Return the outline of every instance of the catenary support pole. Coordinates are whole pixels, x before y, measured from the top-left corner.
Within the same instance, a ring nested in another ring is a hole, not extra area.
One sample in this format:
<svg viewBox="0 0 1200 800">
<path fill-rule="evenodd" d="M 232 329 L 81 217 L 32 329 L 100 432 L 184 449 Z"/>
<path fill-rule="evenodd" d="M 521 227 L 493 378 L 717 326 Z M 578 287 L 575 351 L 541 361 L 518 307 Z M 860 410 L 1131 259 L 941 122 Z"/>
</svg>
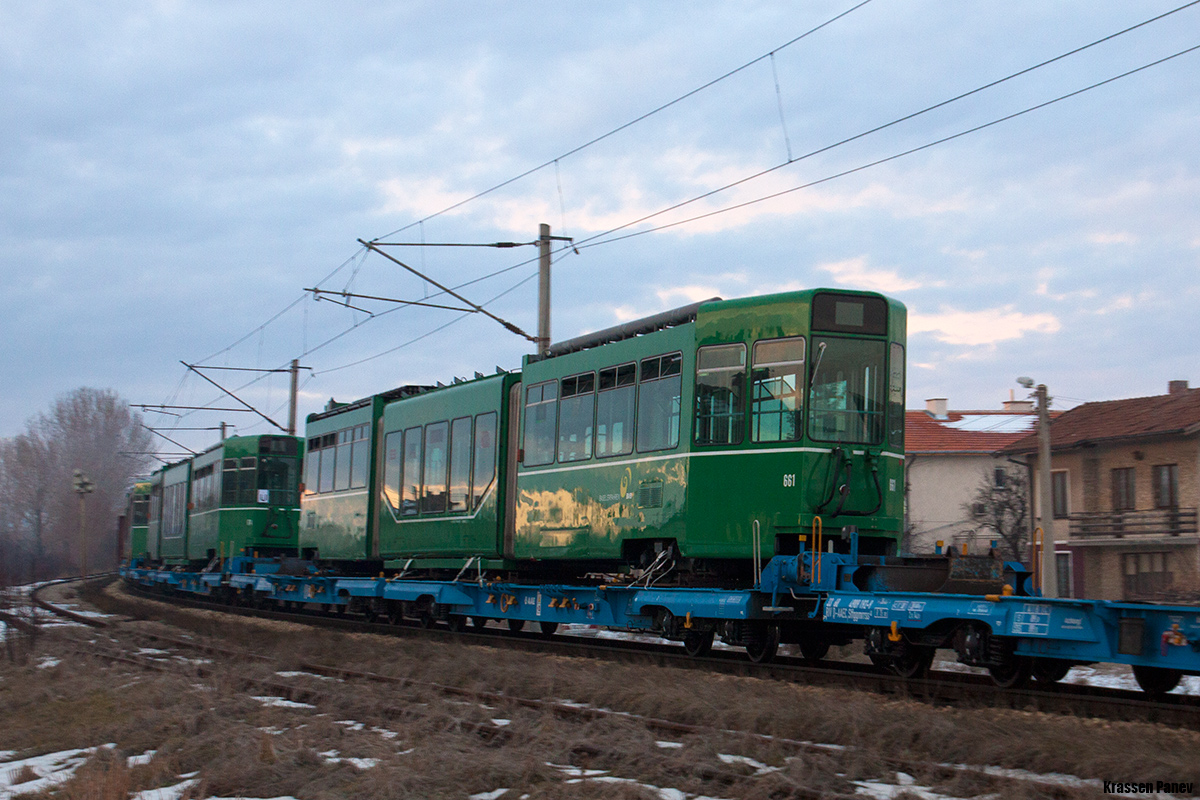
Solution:
<svg viewBox="0 0 1200 800">
<path fill-rule="evenodd" d="M 298 381 L 299 363 L 298 359 L 292 359 L 290 367 L 290 398 L 288 424 L 287 434 L 291 435 L 295 435 L 296 431 L 298 390 Z"/>
<path fill-rule="evenodd" d="M 539 229 L 538 247 L 539 251 L 539 277 L 537 346 L 539 355 L 544 355 L 549 351 L 551 336 L 550 328 L 551 262 L 550 248 L 551 244 L 551 229 L 548 224 L 542 223 Z"/>
<path fill-rule="evenodd" d="M 1048 390 L 1045 384 L 1039 384 L 1036 388 L 1038 415 L 1038 511 L 1043 532 L 1043 547 L 1041 581 L 1042 592 L 1044 597 L 1058 597 L 1058 584 L 1056 546 L 1056 537 L 1054 529 L 1051 466 L 1050 427 Z"/>
</svg>

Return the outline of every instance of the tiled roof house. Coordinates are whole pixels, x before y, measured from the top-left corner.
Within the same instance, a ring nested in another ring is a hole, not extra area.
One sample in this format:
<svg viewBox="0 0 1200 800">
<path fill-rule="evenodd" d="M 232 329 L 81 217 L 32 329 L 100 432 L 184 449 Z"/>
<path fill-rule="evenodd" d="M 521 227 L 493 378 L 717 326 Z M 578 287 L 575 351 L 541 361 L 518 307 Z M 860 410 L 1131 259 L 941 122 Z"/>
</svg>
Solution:
<svg viewBox="0 0 1200 800">
<path fill-rule="evenodd" d="M 1189 389 L 1186 381 L 1171 381 L 1168 394 L 1083 404 L 1060 415 L 1051 424 L 1052 527 L 1054 538 L 1070 552 L 1069 563 L 1059 562 L 1060 575 L 1068 574 L 1075 596 L 1109 599 L 1163 599 L 1194 594 L 1200 587 L 1200 535 L 1197 524 L 1197 509 L 1200 505 L 1200 389 Z M 1034 434 L 1021 438 L 1002 449 L 1006 456 L 1025 459 L 1036 471 L 1037 439 Z"/>
<path fill-rule="evenodd" d="M 1003 448 L 1025 437 L 1036 425 L 1037 416 L 1030 401 L 1005 401 L 1003 410 L 949 410 L 946 398 L 927 400 L 925 410 L 906 411 L 907 525 L 907 550 L 918 553 L 932 552 L 940 540 L 947 546 L 973 545 L 983 548 L 990 537 L 986 531 L 978 532 L 979 524 L 969 504 L 984 481 L 1003 482 L 1010 473 L 1024 473 L 1024 468 L 996 454 Z"/>
</svg>

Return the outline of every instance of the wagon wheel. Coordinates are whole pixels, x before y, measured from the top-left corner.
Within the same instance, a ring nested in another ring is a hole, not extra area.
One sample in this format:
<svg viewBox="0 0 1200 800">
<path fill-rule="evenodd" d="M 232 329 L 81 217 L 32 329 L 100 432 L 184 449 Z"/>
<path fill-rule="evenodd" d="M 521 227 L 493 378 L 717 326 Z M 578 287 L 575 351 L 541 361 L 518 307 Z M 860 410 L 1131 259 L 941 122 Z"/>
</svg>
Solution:
<svg viewBox="0 0 1200 800">
<path fill-rule="evenodd" d="M 1032 661 L 1029 657 L 1011 656 L 1001 663 L 987 668 L 996 685 L 1004 689 L 1020 688 L 1028 683 L 1032 670 Z"/>
<path fill-rule="evenodd" d="M 1069 662 L 1057 659 L 1038 658 L 1033 660 L 1032 671 L 1032 677 L 1039 683 L 1051 684 L 1062 680 L 1067 674 L 1072 666 Z"/>
<path fill-rule="evenodd" d="M 752 630 L 745 646 L 747 654 L 751 661 L 755 663 L 766 663 L 771 661 L 777 652 L 780 641 L 780 630 L 778 626 L 773 624 L 768 624 L 764 626 L 757 626 Z"/>
<path fill-rule="evenodd" d="M 891 658 L 885 654 L 879 653 L 867 653 L 869 659 L 874 666 L 880 668 L 886 668 L 890 666 L 891 662 Z"/>
<path fill-rule="evenodd" d="M 935 655 L 936 649 L 932 647 L 917 645 L 911 645 L 907 644 L 892 658 L 890 668 L 899 676 L 908 679 L 922 678 L 927 675 Z"/>
<path fill-rule="evenodd" d="M 518 619 L 509 619 L 506 620 L 509 631 L 514 634 L 522 631 L 525 625 L 525 621 Z"/>
<path fill-rule="evenodd" d="M 540 629 L 539 632 L 543 638 L 549 638 L 554 635 L 560 624 L 556 622 L 539 622 Z"/>
<path fill-rule="evenodd" d="M 806 661 L 815 663 L 820 661 L 826 657 L 830 648 L 830 642 L 820 639 L 806 639 L 799 642 L 799 647 L 801 654 Z"/>
<path fill-rule="evenodd" d="M 1143 691 L 1150 695 L 1155 696 L 1167 693 L 1177 687 L 1182 677 L 1182 671 L 1167 668 L 1144 666 L 1133 666 L 1134 677 Z"/>
<path fill-rule="evenodd" d="M 684 636 L 683 643 L 684 649 L 688 656 L 693 657 L 702 657 L 708 654 L 712 647 L 714 639 L 714 630 L 707 631 L 687 631 Z"/>
<path fill-rule="evenodd" d="M 471 616 L 471 625 L 476 631 L 480 631 L 484 629 L 487 623 L 487 618 L 476 616 Z"/>
<path fill-rule="evenodd" d="M 436 621 L 433 608 L 433 604 L 427 600 L 419 601 L 416 605 L 415 614 L 419 626 L 427 629 L 432 627 Z"/>
<path fill-rule="evenodd" d="M 447 619 L 447 625 L 450 631 L 457 633 L 465 630 L 466 626 L 466 617 L 458 615 L 450 615 Z"/>
</svg>

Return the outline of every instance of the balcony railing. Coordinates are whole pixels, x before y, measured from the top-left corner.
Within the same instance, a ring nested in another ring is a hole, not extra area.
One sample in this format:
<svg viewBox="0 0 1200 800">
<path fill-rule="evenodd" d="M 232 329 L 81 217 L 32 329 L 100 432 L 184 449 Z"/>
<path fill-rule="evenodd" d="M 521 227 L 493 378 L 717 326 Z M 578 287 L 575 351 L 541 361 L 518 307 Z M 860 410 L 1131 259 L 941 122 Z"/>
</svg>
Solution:
<svg viewBox="0 0 1200 800">
<path fill-rule="evenodd" d="M 1199 532 L 1197 508 L 1141 510 L 1109 512 L 1088 512 L 1069 515 L 1069 536 L 1073 538 L 1115 538 L 1130 537 L 1194 535 Z"/>
</svg>

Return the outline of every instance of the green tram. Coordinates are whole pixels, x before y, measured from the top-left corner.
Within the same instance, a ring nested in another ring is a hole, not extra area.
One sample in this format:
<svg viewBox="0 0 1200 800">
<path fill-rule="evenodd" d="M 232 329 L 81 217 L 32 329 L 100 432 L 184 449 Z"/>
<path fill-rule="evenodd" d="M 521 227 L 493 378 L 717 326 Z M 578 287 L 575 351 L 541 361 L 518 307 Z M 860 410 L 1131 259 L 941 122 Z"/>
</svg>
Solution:
<svg viewBox="0 0 1200 800">
<path fill-rule="evenodd" d="M 855 525 L 863 554 L 893 555 L 902 536 L 905 307 L 879 294 L 820 289 L 725 301 L 708 301 L 554 345 L 546 357 L 527 356 L 521 373 L 503 373 L 439 387 L 407 387 L 310 416 L 300 544 L 305 554 L 323 560 L 361 561 L 367 569 L 461 569 L 468 559 L 480 557 L 479 566 L 567 577 L 628 566 L 750 577 L 747 560 L 793 553 L 817 525 L 832 532 Z M 830 550 L 849 546 L 833 535 L 823 541 Z"/>
<path fill-rule="evenodd" d="M 295 555 L 297 551 L 301 442 L 297 437 L 281 435 L 232 436 L 189 459 L 164 466 L 151 476 L 149 510 L 145 549 L 148 559 L 166 564 L 190 564 L 237 555 Z"/>
<path fill-rule="evenodd" d="M 149 480 L 134 482 L 127 495 L 127 505 L 123 523 L 125 530 L 125 538 L 123 544 L 123 554 L 125 558 L 146 557 L 148 552 L 147 545 L 148 519 L 149 515 L 151 485 Z"/>
</svg>

